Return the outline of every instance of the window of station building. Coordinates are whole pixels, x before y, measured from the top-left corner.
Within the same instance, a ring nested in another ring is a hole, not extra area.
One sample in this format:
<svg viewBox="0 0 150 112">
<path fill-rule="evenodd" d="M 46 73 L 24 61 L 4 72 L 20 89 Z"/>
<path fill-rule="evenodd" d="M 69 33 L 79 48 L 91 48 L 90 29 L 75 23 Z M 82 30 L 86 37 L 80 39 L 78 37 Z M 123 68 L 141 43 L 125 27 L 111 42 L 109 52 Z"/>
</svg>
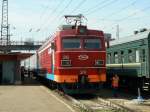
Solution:
<svg viewBox="0 0 150 112">
<path fill-rule="evenodd" d="M 71 39 L 66 38 L 62 40 L 62 44 L 64 49 L 77 49 L 81 47 L 80 39 L 76 39 L 74 38 L 75 39 L 71 38 Z"/>
<path fill-rule="evenodd" d="M 84 48 L 87 49 L 100 49 L 101 47 L 101 43 L 100 39 L 85 39 L 84 42 Z"/>
<path fill-rule="evenodd" d="M 124 63 L 125 61 L 124 51 L 121 51 L 121 63 Z"/>
<path fill-rule="evenodd" d="M 118 52 L 114 52 L 114 61 L 115 63 L 119 63 L 118 54 Z"/>
<path fill-rule="evenodd" d="M 137 64 L 139 61 L 140 63 L 140 54 L 139 50 L 134 51 L 136 52 L 135 56 Z"/>
<path fill-rule="evenodd" d="M 134 61 L 134 58 L 132 50 L 128 50 L 128 62 L 130 63 Z"/>
</svg>

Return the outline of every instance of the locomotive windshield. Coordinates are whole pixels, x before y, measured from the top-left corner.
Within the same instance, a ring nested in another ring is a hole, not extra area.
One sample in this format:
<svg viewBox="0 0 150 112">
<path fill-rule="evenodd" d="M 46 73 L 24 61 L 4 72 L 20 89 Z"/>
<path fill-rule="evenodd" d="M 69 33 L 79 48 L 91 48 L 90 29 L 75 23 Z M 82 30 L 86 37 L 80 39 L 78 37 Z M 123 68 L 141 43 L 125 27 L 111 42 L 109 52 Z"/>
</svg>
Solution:
<svg viewBox="0 0 150 112">
<path fill-rule="evenodd" d="M 101 40 L 97 38 L 91 38 L 85 39 L 81 38 L 83 39 L 79 38 L 64 38 L 62 41 L 62 45 L 64 49 L 81 49 L 79 48 L 88 49 L 100 49 L 101 47 Z"/>
<path fill-rule="evenodd" d="M 101 43 L 100 39 L 85 39 L 84 42 L 84 48 L 87 49 L 100 49 L 101 47 Z"/>
<path fill-rule="evenodd" d="M 62 40 L 63 48 L 66 49 L 76 49 L 80 48 L 81 44 L 80 43 L 80 39 L 64 39 Z"/>
</svg>

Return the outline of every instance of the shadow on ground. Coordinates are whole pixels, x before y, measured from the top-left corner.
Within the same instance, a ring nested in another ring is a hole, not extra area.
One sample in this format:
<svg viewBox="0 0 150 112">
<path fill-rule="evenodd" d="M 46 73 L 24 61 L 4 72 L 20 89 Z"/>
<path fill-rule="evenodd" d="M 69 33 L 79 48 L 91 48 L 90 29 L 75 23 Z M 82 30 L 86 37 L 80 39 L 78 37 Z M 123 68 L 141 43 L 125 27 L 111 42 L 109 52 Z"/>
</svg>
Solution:
<svg viewBox="0 0 150 112">
<path fill-rule="evenodd" d="M 23 81 L 22 80 L 22 85 L 25 86 L 36 86 L 43 85 L 39 82 L 41 81 L 36 80 L 36 78 L 25 77 Z"/>
</svg>

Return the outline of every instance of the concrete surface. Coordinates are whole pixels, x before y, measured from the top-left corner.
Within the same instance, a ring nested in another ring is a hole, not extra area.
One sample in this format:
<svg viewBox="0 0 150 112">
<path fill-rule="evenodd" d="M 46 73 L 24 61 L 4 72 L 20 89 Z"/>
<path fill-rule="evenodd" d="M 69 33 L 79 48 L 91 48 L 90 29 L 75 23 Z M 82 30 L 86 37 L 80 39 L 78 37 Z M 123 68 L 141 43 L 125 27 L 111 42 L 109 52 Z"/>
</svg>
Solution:
<svg viewBox="0 0 150 112">
<path fill-rule="evenodd" d="M 0 112 L 74 112 L 74 110 L 67 104 L 61 99 L 56 96 L 57 95 L 52 94 L 52 92 L 48 89 L 46 87 L 42 86 L 38 85 L 40 86 L 0 86 Z"/>
</svg>

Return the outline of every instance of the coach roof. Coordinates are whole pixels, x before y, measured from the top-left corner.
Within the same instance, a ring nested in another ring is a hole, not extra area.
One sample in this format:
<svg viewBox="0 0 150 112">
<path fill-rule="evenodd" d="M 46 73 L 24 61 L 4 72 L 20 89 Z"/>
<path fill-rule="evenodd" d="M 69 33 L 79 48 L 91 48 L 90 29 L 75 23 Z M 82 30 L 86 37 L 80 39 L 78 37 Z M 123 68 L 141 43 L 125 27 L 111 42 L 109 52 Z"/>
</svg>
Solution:
<svg viewBox="0 0 150 112">
<path fill-rule="evenodd" d="M 121 44 L 134 41 L 146 38 L 148 38 L 149 34 L 150 34 L 150 30 L 148 30 L 144 32 L 138 32 L 140 33 L 136 34 L 122 38 L 117 39 L 112 41 L 110 41 L 110 46 Z"/>
</svg>

